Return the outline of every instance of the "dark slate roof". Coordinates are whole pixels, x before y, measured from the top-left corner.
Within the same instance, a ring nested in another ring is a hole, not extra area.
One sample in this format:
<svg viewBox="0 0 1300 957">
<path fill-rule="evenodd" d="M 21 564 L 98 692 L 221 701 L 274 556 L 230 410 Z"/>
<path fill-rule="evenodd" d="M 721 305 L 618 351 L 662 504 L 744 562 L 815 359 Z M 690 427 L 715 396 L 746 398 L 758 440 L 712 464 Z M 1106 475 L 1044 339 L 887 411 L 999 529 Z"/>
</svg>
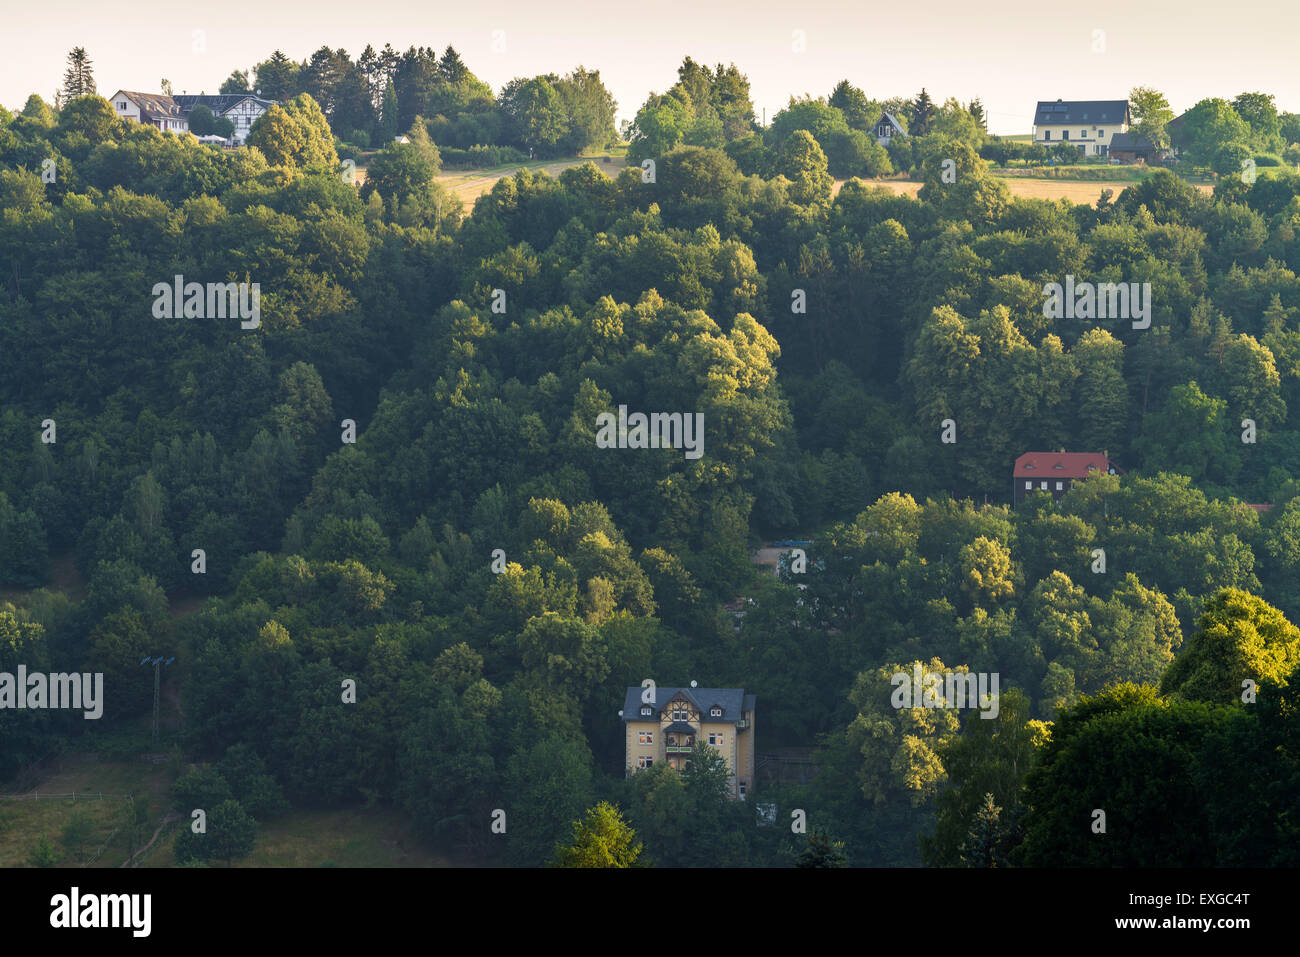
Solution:
<svg viewBox="0 0 1300 957">
<path fill-rule="evenodd" d="M 899 135 L 907 136 L 901 124 L 892 113 L 886 111 L 881 114 L 880 119 L 887 120 L 897 131 Z M 878 119 L 877 124 L 878 127 L 880 120 Z"/>
<path fill-rule="evenodd" d="M 178 119 L 183 115 L 173 97 L 161 94 L 152 94 L 119 89 L 118 93 L 129 98 L 139 107 L 144 118 L 152 121 L 159 118 Z"/>
<path fill-rule="evenodd" d="M 652 717 L 657 720 L 669 702 L 681 693 L 700 711 L 703 720 L 735 722 L 743 719 L 745 709 L 753 710 L 755 695 L 746 695 L 742 689 L 670 687 L 657 686 Z M 639 714 L 643 704 L 641 698 L 643 690 L 639 685 L 626 689 L 623 719 L 627 721 L 648 720 Z M 716 704 L 724 710 L 721 718 L 709 718 L 709 709 Z"/>
<path fill-rule="evenodd" d="M 187 114 L 196 106 L 201 104 L 206 106 L 216 115 L 220 116 L 243 100 L 250 99 L 261 105 L 264 110 L 273 105 L 272 101 L 266 100 L 251 94 L 219 94 L 211 95 L 201 94 L 197 95 L 183 94 L 172 97 L 182 113 Z"/>
<path fill-rule="evenodd" d="M 1109 149 L 1112 153 L 1118 150 L 1127 151 L 1158 151 L 1148 138 L 1135 133 L 1130 132 L 1113 134 L 1109 144 Z"/>
<path fill-rule="evenodd" d="M 1097 125 L 1102 124 L 1117 125 L 1129 119 L 1129 104 L 1127 100 L 1091 101 L 1039 101 L 1035 110 L 1034 125 L 1077 125 L 1084 124 Z"/>
<path fill-rule="evenodd" d="M 678 733 L 695 734 L 697 729 L 688 723 L 678 721 L 670 724 L 664 729 L 665 732 Z"/>
</svg>

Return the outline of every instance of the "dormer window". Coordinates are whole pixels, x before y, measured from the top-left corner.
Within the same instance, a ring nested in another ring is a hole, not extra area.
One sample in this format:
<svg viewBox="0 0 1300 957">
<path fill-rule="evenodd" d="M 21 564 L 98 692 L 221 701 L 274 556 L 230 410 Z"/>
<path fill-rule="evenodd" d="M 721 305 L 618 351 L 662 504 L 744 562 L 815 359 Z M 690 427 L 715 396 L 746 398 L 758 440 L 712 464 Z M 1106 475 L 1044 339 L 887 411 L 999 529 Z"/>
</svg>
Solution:
<svg viewBox="0 0 1300 957">
<path fill-rule="evenodd" d="M 643 716 L 651 716 L 653 712 L 652 708 L 649 706 L 642 706 L 639 713 Z"/>
<path fill-rule="evenodd" d="M 716 718 L 721 718 L 723 713 L 721 707 L 714 705 L 710 710 L 710 716 Z"/>
</svg>

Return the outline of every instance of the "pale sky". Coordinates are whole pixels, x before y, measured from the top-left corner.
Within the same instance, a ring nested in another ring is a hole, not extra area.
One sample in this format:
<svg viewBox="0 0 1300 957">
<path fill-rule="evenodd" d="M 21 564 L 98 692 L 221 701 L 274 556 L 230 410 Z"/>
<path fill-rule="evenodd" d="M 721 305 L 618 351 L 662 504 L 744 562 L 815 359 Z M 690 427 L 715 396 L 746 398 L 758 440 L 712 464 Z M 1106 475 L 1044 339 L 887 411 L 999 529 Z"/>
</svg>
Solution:
<svg viewBox="0 0 1300 957">
<path fill-rule="evenodd" d="M 1123 99 L 1134 85 L 1154 86 L 1179 113 L 1203 98 L 1257 90 L 1274 94 L 1279 109 L 1300 113 L 1300 7 L 1296 0 L 1262 0 L 1237 7 L 1195 0 L 1167 11 L 1119 0 L 1100 0 L 1064 7 L 1035 0 L 992 0 L 979 4 L 949 0 L 880 4 L 846 0 L 652 0 L 596 3 L 591 0 L 471 0 L 461 3 L 432 3 L 427 0 L 233 0 L 197 4 L 157 0 L 44 0 L 30 3 L 7 0 L 0 44 L 0 103 L 19 108 L 32 91 L 51 101 L 71 47 L 84 45 L 93 60 L 99 92 L 107 97 L 120 88 L 157 92 L 164 76 L 178 91 L 214 93 L 233 68 L 247 69 L 277 48 L 299 62 L 323 45 L 345 48 L 355 59 L 366 45 L 456 47 L 469 68 L 497 91 L 513 77 L 566 72 L 578 64 L 597 70 L 618 101 L 618 118 L 632 118 L 648 94 L 669 88 L 685 54 L 709 65 L 733 62 L 749 76 L 757 116 L 769 118 L 794 94 L 826 95 L 845 77 L 874 98 L 915 94 L 924 85 L 934 100 L 982 98 L 994 133 L 1029 133 L 1038 99 Z M 491 49 L 495 30 L 504 31 L 505 52 Z M 806 51 L 794 52 L 794 31 L 803 31 Z"/>
</svg>

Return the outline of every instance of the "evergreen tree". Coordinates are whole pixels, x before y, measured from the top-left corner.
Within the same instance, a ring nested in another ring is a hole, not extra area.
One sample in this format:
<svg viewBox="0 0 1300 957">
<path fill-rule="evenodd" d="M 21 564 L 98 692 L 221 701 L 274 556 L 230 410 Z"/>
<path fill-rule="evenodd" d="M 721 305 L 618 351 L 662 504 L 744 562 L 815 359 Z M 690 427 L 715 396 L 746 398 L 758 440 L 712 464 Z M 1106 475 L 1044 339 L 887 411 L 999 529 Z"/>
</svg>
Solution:
<svg viewBox="0 0 1300 957">
<path fill-rule="evenodd" d="M 849 864 L 844 848 L 844 842 L 835 840 L 821 830 L 814 830 L 808 837 L 807 844 L 796 860 L 794 866 L 798 868 L 847 868 Z"/>
<path fill-rule="evenodd" d="M 911 136 L 921 136 L 926 134 L 929 130 L 936 112 L 934 105 L 925 88 L 923 89 L 911 105 L 909 131 Z"/>
<path fill-rule="evenodd" d="M 67 68 L 65 72 L 62 93 L 65 101 L 84 95 L 92 95 L 97 92 L 93 74 L 93 64 L 84 48 L 76 47 L 67 55 Z"/>
</svg>

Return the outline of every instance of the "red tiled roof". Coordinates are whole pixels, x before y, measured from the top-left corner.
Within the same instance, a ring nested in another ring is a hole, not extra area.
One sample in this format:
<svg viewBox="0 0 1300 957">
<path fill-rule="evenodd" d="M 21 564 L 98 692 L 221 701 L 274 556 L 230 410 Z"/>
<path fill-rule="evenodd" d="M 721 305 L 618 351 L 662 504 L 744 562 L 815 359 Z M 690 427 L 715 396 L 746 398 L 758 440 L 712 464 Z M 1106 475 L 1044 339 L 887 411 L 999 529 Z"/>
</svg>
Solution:
<svg viewBox="0 0 1300 957">
<path fill-rule="evenodd" d="M 1103 453 L 1079 452 L 1026 452 L 1015 461 L 1013 478 L 1049 478 L 1053 476 L 1069 478 L 1086 478 L 1092 468 L 1106 473 L 1112 465 Z"/>
</svg>

